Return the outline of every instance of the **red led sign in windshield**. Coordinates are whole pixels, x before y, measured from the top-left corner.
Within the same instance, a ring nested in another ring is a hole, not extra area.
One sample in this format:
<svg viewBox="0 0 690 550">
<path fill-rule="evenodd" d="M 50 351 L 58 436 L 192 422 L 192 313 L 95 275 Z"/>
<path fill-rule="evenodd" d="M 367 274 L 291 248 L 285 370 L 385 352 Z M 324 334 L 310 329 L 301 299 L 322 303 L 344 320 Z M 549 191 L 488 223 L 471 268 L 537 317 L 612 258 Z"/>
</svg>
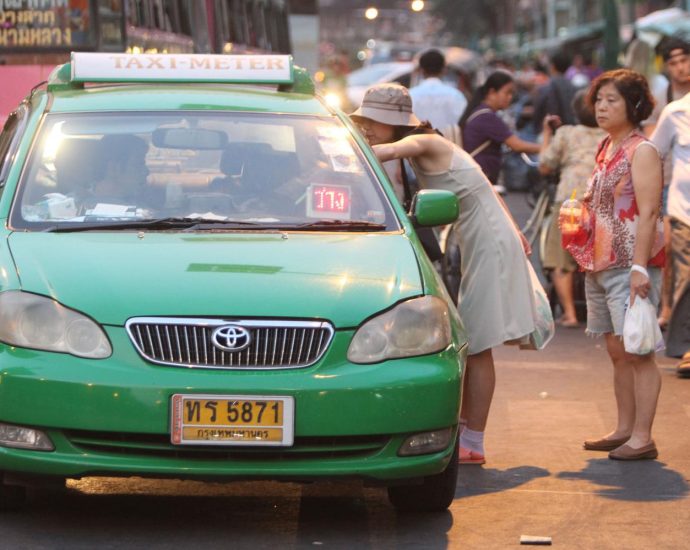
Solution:
<svg viewBox="0 0 690 550">
<path fill-rule="evenodd" d="M 310 187 L 308 195 L 308 210 L 307 215 L 311 217 L 349 219 L 351 206 L 350 189 L 348 186 L 327 185 L 315 184 Z"/>
</svg>

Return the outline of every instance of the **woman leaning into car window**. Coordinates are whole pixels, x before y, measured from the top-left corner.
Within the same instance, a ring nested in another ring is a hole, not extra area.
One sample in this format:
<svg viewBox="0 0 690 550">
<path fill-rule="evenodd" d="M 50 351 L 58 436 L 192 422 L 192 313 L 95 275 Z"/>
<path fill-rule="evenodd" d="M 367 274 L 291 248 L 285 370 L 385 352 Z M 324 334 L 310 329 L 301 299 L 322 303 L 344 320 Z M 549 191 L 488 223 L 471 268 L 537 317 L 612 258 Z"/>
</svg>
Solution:
<svg viewBox="0 0 690 550">
<path fill-rule="evenodd" d="M 452 190 L 460 200 L 459 226 L 462 275 L 458 306 L 469 336 L 469 353 L 464 383 L 461 417 L 460 464 L 481 464 L 485 462 L 483 437 L 495 384 L 495 377 L 492 347 L 511 341 L 519 341 L 535 330 L 533 289 L 525 255 L 528 246 L 501 200 L 480 168 L 467 153 L 440 135 L 422 127 L 420 122 L 412 113 L 412 101 L 406 88 L 396 84 L 379 84 L 368 89 L 360 106 L 351 116 L 373 148 L 378 159 L 383 162 L 395 159 L 409 159 L 422 188 Z"/>
</svg>

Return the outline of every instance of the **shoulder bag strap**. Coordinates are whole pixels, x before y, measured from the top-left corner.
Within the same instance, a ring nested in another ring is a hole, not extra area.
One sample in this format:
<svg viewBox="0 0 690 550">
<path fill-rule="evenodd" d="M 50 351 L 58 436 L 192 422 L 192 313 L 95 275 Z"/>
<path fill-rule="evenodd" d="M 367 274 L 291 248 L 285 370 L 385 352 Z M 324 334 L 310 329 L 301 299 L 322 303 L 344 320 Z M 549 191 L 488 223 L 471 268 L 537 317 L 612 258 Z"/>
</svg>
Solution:
<svg viewBox="0 0 690 550">
<path fill-rule="evenodd" d="M 472 113 L 465 122 L 465 124 L 466 124 L 478 116 L 488 113 L 489 113 L 493 111 L 489 108 L 482 108 Z"/>
<path fill-rule="evenodd" d="M 470 151 L 470 156 L 474 158 L 475 157 L 483 151 L 491 144 L 491 140 L 487 140 L 476 148 L 471 152 Z"/>
<path fill-rule="evenodd" d="M 404 193 L 404 201 L 403 205 L 406 211 L 410 208 L 412 197 L 409 181 L 407 176 L 406 169 L 404 162 L 404 159 L 400 159 L 400 163 L 401 177 Z"/>
<path fill-rule="evenodd" d="M 479 154 L 483 151 L 492 143 L 490 139 L 484 142 L 476 148 L 471 152 L 469 153 L 471 157 L 475 158 L 474 157 Z M 488 108 L 484 108 L 476 111 L 469 116 L 465 123 L 466 124 L 478 116 L 488 113 L 492 112 L 492 110 Z"/>
</svg>

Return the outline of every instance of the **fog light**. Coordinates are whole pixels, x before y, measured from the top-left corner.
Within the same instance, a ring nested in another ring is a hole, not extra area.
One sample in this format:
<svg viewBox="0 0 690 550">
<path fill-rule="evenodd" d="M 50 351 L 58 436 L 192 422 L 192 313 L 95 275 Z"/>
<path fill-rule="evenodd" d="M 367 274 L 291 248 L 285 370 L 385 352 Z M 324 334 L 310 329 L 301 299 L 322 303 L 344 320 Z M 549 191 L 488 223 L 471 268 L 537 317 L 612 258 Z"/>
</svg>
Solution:
<svg viewBox="0 0 690 550">
<path fill-rule="evenodd" d="M 37 450 L 46 451 L 50 451 L 54 450 L 54 445 L 48 436 L 42 431 L 26 427 L 0 423 L 0 446 Z"/>
<path fill-rule="evenodd" d="M 451 440 L 452 430 L 450 427 L 445 429 L 421 433 L 410 436 L 406 439 L 401 446 L 398 452 L 398 456 L 409 456 L 429 454 L 441 451 L 447 448 Z"/>
</svg>

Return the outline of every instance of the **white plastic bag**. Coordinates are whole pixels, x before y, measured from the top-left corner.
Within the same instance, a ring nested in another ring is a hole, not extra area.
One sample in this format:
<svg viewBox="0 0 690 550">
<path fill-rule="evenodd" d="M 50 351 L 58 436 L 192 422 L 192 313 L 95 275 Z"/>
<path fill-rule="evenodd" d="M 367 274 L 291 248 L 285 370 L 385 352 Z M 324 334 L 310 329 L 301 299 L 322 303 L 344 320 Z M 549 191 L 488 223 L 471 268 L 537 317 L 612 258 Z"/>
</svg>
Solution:
<svg viewBox="0 0 690 550">
<path fill-rule="evenodd" d="M 641 355 L 645 355 L 656 351 L 660 351 L 664 349 L 664 340 L 657 320 L 656 309 L 649 299 L 637 296 L 632 306 L 628 307 L 624 319 L 623 338 L 625 351 L 632 354 Z"/>
<path fill-rule="evenodd" d="M 534 298 L 534 314 L 535 328 L 533 332 L 525 338 L 525 342 L 521 342 L 519 348 L 524 349 L 541 350 L 548 344 L 555 334 L 555 326 L 552 314 L 550 302 L 543 288 L 539 279 L 530 262 L 528 260 L 527 264 L 530 276 Z"/>
</svg>

